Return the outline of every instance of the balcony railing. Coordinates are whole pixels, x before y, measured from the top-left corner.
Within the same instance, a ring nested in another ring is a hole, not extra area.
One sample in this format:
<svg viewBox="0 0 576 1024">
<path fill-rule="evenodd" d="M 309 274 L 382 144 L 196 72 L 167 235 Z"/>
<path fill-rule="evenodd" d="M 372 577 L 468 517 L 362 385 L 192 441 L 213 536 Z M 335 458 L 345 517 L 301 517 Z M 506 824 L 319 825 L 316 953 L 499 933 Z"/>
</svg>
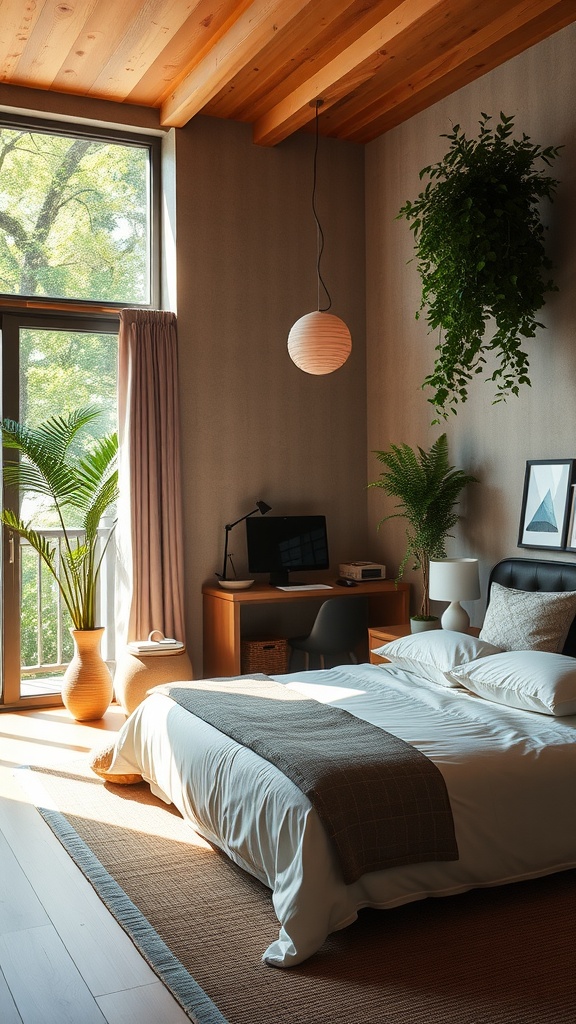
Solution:
<svg viewBox="0 0 576 1024">
<path fill-rule="evenodd" d="M 56 583 L 39 555 L 24 538 L 20 538 L 21 568 L 21 641 L 22 661 L 30 662 L 21 664 L 21 681 L 32 678 L 55 676 L 63 672 L 70 660 L 73 647 L 69 632 L 70 624 L 69 616 Z M 112 665 L 115 659 L 115 626 L 114 603 L 116 556 L 114 543 L 108 543 L 101 568 L 97 593 L 98 624 L 106 627 L 102 644 L 102 654 L 107 663 Z M 56 567 L 60 566 L 65 536 L 61 529 L 44 529 L 37 531 L 56 545 Z M 110 527 L 105 526 L 98 531 L 97 555 L 99 556 L 110 534 Z M 67 529 L 68 535 L 74 539 L 83 537 L 83 530 Z"/>
</svg>

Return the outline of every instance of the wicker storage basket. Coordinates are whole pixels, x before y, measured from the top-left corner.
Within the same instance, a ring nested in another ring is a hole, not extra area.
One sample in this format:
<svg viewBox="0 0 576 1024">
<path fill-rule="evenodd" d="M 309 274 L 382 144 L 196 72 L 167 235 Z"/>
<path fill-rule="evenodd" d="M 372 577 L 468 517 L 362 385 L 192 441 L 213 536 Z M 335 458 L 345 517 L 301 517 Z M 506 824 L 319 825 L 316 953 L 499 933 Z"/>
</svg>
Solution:
<svg viewBox="0 0 576 1024">
<path fill-rule="evenodd" d="M 266 674 L 281 673 L 287 672 L 288 666 L 289 646 L 286 638 L 268 638 L 246 639 L 241 641 L 241 669 L 243 674 L 248 674 L 252 672 L 258 672 Z"/>
</svg>

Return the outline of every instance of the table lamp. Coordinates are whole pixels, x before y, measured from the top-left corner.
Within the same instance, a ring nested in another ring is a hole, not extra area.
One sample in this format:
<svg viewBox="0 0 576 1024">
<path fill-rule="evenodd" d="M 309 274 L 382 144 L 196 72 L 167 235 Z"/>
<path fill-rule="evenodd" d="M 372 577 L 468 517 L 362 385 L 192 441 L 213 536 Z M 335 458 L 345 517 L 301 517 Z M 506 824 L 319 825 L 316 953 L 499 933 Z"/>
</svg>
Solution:
<svg viewBox="0 0 576 1024">
<path fill-rule="evenodd" d="M 256 506 L 253 510 L 232 523 L 225 525 L 225 538 L 224 555 L 222 573 L 218 574 L 220 583 L 225 583 L 227 579 L 228 543 L 230 531 L 238 524 L 258 512 L 263 515 L 270 511 L 272 507 L 263 501 L 257 501 Z"/>
<path fill-rule="evenodd" d="M 447 558 L 435 560 L 431 559 L 429 565 L 429 599 L 450 602 L 441 619 L 442 629 L 464 632 L 469 628 L 470 622 L 469 615 L 460 605 L 461 601 L 475 600 L 481 597 L 480 588 L 478 559 L 470 558 Z"/>
</svg>

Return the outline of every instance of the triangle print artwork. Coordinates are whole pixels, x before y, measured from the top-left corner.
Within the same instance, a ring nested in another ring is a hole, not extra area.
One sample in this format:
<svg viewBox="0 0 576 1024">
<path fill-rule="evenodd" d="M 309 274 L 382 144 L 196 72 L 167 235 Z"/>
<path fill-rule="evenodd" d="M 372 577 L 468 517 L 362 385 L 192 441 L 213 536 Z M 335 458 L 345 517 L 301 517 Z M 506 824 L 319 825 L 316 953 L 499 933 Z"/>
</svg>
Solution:
<svg viewBox="0 0 576 1024">
<path fill-rule="evenodd" d="M 526 526 L 526 530 L 531 532 L 558 533 L 558 527 L 553 504 L 552 496 L 549 489 L 546 494 L 531 520 Z"/>
</svg>

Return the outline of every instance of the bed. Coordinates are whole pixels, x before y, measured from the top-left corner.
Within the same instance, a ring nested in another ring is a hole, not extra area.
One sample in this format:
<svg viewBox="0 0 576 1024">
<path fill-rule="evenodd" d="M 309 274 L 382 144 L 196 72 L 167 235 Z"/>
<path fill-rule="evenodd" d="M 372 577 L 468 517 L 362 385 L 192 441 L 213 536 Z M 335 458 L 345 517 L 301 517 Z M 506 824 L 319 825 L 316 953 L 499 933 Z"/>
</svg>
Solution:
<svg viewBox="0 0 576 1024">
<path fill-rule="evenodd" d="M 309 699 L 312 706 L 332 705 L 393 735 L 423 754 L 438 768 L 447 789 L 458 847 L 457 859 L 412 863 L 370 871 L 346 884 L 336 853 L 317 812 L 303 792 L 273 764 L 179 705 L 166 687 L 156 687 L 124 723 L 103 773 L 111 782 L 143 777 L 157 796 L 174 805 L 199 833 L 270 888 L 279 927 L 278 937 L 262 952 L 265 963 L 282 968 L 300 963 L 319 949 L 329 934 L 353 923 L 362 907 L 386 909 L 420 899 L 452 895 L 476 887 L 501 885 L 576 867 L 576 816 L 573 811 L 576 765 L 576 564 L 509 558 L 495 566 L 490 577 L 491 598 L 480 638 L 439 630 L 386 644 L 387 665 L 360 664 L 272 677 L 275 682 Z"/>
</svg>

